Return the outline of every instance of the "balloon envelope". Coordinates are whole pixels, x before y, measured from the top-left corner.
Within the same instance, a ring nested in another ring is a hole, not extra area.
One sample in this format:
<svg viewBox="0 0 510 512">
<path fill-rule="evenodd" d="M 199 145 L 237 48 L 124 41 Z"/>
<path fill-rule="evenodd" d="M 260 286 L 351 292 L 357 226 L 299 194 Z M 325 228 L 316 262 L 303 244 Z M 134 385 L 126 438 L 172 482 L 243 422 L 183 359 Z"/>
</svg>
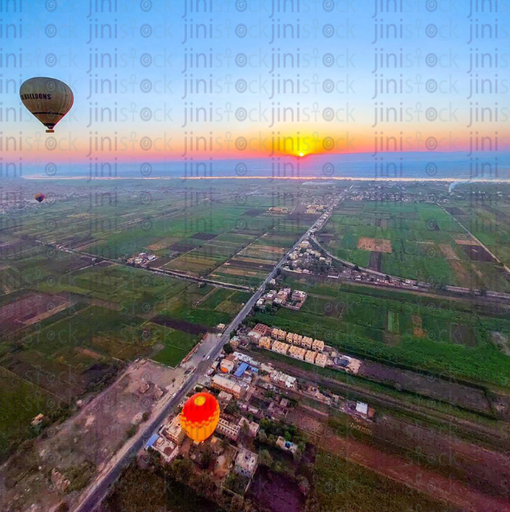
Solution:
<svg viewBox="0 0 510 512">
<path fill-rule="evenodd" d="M 54 78 L 42 77 L 37 77 L 26 80 L 21 86 L 20 91 L 20 96 L 21 100 L 27 109 L 43 124 L 48 128 L 46 133 L 53 133 L 55 125 L 66 115 L 73 105 L 74 99 L 72 90 L 63 82 Z"/>
<path fill-rule="evenodd" d="M 45 195 L 40 193 L 39 193 L 34 196 L 34 197 L 38 202 L 42 202 L 45 198 Z"/>
<path fill-rule="evenodd" d="M 194 395 L 188 399 L 183 408 L 181 415 L 181 427 L 190 438 L 197 442 L 203 441 L 213 434 L 219 421 L 220 411 L 219 403 L 214 396 L 209 393 L 202 392 Z"/>
</svg>

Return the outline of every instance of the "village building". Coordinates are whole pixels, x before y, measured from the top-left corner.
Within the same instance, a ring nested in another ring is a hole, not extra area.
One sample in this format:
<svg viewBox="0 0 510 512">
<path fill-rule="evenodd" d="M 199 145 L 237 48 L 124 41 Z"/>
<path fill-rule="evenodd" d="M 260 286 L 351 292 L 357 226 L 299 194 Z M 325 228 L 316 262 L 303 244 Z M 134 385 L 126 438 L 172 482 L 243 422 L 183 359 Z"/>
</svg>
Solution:
<svg viewBox="0 0 510 512">
<path fill-rule="evenodd" d="M 317 353 L 315 364 L 322 367 L 325 367 L 327 363 L 328 359 L 327 355 L 321 353 Z"/>
<path fill-rule="evenodd" d="M 168 439 L 178 445 L 180 445 L 185 438 L 185 434 L 184 430 L 182 430 L 179 416 L 175 416 L 171 422 L 168 426 L 163 426 L 161 433 Z"/>
<path fill-rule="evenodd" d="M 312 346 L 312 350 L 322 352 L 324 349 L 325 345 L 324 341 L 316 339 L 313 342 Z"/>
<path fill-rule="evenodd" d="M 250 340 L 254 342 L 258 342 L 262 336 L 262 334 L 258 331 L 252 330 L 248 332 L 248 336 Z"/>
<path fill-rule="evenodd" d="M 233 396 L 232 394 L 221 390 L 218 396 L 218 400 L 221 402 L 228 403 L 232 400 Z"/>
<path fill-rule="evenodd" d="M 241 448 L 236 456 L 234 469 L 237 473 L 242 475 L 248 478 L 252 478 L 257 468 L 258 462 L 258 455 L 244 448 Z"/>
<path fill-rule="evenodd" d="M 273 371 L 271 374 L 271 379 L 275 384 L 289 388 L 295 388 L 296 386 L 297 380 L 294 376 L 290 376 L 279 371 Z"/>
<path fill-rule="evenodd" d="M 302 338 L 301 345 L 301 346 L 307 349 L 311 349 L 312 347 L 313 342 L 312 338 L 305 336 Z"/>
<path fill-rule="evenodd" d="M 243 416 L 239 422 L 239 427 L 243 428 L 245 424 L 248 425 L 248 432 L 251 437 L 256 437 L 257 434 L 260 428 L 260 426 L 257 422 L 251 421 L 244 417 Z"/>
<path fill-rule="evenodd" d="M 234 382 L 227 378 L 223 377 L 220 375 L 214 375 L 211 382 L 212 387 L 231 394 L 237 399 L 242 397 L 245 390 L 238 384 Z"/>
<path fill-rule="evenodd" d="M 151 448 L 160 453 L 162 457 L 166 462 L 170 462 L 178 455 L 179 451 L 179 447 L 172 441 L 167 438 L 159 436 L 156 435 L 151 438 L 146 448 L 147 449 Z M 156 437 L 156 439 L 153 438 Z"/>
<path fill-rule="evenodd" d="M 233 440 L 237 440 L 241 429 L 240 425 L 232 423 L 220 417 L 218 424 L 216 428 L 216 432 L 220 433 Z"/>
<path fill-rule="evenodd" d="M 275 341 L 272 346 L 272 350 L 275 352 L 286 355 L 289 348 L 289 345 L 285 343 L 277 341 Z"/>
<path fill-rule="evenodd" d="M 304 359 L 306 351 L 306 349 L 299 347 L 295 346 L 291 346 L 289 349 L 289 355 L 294 358 L 302 360 Z"/>
<path fill-rule="evenodd" d="M 231 373 L 233 370 L 235 366 L 235 356 L 232 354 L 230 354 L 221 361 L 220 368 L 222 372 L 227 373 Z"/>
<path fill-rule="evenodd" d="M 158 400 L 163 396 L 164 392 L 159 386 L 155 385 L 154 392 L 154 396 L 155 400 Z"/>
<path fill-rule="evenodd" d="M 306 292 L 305 292 L 298 290 L 294 290 L 292 293 L 291 297 L 293 301 L 302 302 L 303 302 L 306 300 L 307 296 Z"/>
<path fill-rule="evenodd" d="M 305 356 L 305 361 L 312 364 L 315 364 L 316 352 L 309 350 L 307 350 Z"/>
<path fill-rule="evenodd" d="M 296 444 L 289 441 L 286 441 L 283 437 L 279 436 L 276 442 L 276 446 L 284 451 L 286 451 L 290 452 L 293 454 L 297 453 L 298 448 Z"/>
<path fill-rule="evenodd" d="M 264 324 L 259 323 L 252 329 L 257 332 L 258 332 L 263 336 L 269 335 L 271 331 L 271 328 L 268 326 Z"/>
<path fill-rule="evenodd" d="M 259 341 L 259 347 L 267 349 L 271 349 L 271 338 L 270 338 L 266 336 L 262 336 Z"/>
</svg>

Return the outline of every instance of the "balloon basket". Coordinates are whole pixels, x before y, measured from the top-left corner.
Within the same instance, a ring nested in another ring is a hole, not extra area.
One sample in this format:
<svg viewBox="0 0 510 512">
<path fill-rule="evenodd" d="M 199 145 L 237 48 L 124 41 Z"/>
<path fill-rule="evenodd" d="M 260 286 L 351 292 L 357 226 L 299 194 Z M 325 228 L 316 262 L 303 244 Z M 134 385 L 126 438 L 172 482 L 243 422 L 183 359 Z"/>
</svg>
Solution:
<svg viewBox="0 0 510 512">
<path fill-rule="evenodd" d="M 53 129 L 50 129 L 46 130 L 46 133 L 54 133 L 54 130 Z"/>
</svg>

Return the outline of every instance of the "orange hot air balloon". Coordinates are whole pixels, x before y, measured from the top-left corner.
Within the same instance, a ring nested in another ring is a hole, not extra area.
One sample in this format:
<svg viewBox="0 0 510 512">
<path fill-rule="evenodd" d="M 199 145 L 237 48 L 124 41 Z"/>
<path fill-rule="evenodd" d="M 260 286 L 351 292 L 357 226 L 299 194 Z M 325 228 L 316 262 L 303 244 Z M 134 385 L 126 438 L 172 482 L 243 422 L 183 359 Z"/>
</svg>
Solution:
<svg viewBox="0 0 510 512">
<path fill-rule="evenodd" d="M 205 392 L 201 392 L 196 394 L 189 398 L 185 404 L 181 413 L 181 426 L 187 435 L 197 443 L 205 440 L 213 434 L 219 421 L 220 411 L 219 403 L 213 395 Z"/>
<path fill-rule="evenodd" d="M 45 198 L 45 195 L 41 193 L 39 193 L 34 196 L 34 197 L 38 202 L 42 202 Z"/>
</svg>

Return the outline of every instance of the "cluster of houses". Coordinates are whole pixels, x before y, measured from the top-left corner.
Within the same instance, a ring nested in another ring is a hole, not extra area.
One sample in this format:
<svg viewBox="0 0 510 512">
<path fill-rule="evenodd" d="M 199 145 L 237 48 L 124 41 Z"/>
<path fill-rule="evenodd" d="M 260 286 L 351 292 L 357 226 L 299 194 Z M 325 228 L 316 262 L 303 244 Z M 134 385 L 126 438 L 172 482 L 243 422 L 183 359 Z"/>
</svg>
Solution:
<svg viewBox="0 0 510 512">
<path fill-rule="evenodd" d="M 224 465 L 224 476 L 232 472 L 252 479 L 258 466 L 258 455 L 246 447 L 252 445 L 260 430 L 259 420 L 263 418 L 280 419 L 285 417 L 288 400 L 284 398 L 266 399 L 263 394 L 266 389 L 284 389 L 295 392 L 298 388 L 297 379 L 256 360 L 245 354 L 235 352 L 214 361 L 211 366 L 214 374 L 206 376 L 203 381 L 204 387 L 215 394 L 220 405 L 221 415 L 213 435 L 203 443 L 196 443 L 186 436 L 181 426 L 180 415 L 170 416 L 147 442 L 144 448 L 154 450 L 159 453 L 164 461 L 168 463 L 178 456 L 195 460 L 204 444 L 210 446 L 217 459 L 213 472 L 216 477 L 219 473 L 218 466 Z M 261 395 L 264 400 L 270 400 L 270 405 L 265 411 L 251 404 L 250 399 Z M 284 451 L 294 452 L 297 448 L 295 444 L 290 443 L 282 438 L 278 438 L 276 447 Z M 228 411 L 228 404 L 236 404 L 237 412 Z M 221 438 L 228 440 L 231 444 L 220 443 Z M 185 396 L 180 406 L 187 400 Z"/>
<path fill-rule="evenodd" d="M 310 273 L 317 271 L 318 267 L 322 265 L 325 268 L 331 266 L 332 262 L 332 258 L 323 255 L 320 251 L 313 249 L 313 248 L 308 240 L 303 240 L 295 250 L 290 253 L 287 264 L 284 268 L 284 270 L 293 270 L 300 273 Z"/>
<path fill-rule="evenodd" d="M 267 292 L 257 301 L 256 306 L 261 309 L 266 307 L 279 306 L 294 310 L 300 310 L 307 298 L 306 292 L 299 290 L 292 291 L 291 288 L 283 288 L 278 291 L 274 289 Z"/>
<path fill-rule="evenodd" d="M 240 441 L 242 431 L 251 439 L 256 437 L 260 427 L 258 422 L 253 421 L 241 414 L 226 414 L 225 409 L 231 403 L 237 403 L 239 410 L 245 410 L 247 415 L 259 414 L 258 410 L 249 404 L 253 388 L 252 381 L 258 370 L 256 366 L 241 361 L 243 354 L 234 353 L 214 362 L 211 369 L 220 372 L 205 378 L 204 385 L 216 395 L 222 411 L 214 435 L 204 443 L 211 446 L 219 461 L 230 458 L 227 470 L 227 474 L 231 471 L 252 479 L 258 465 L 258 455 L 244 447 Z M 180 415 L 169 418 L 149 440 L 146 445 L 146 449 L 152 449 L 159 452 L 164 461 L 170 462 L 178 456 L 195 459 L 196 453 L 200 451 L 201 447 L 187 437 L 181 426 Z M 235 444 L 221 448 L 220 437 L 226 438 Z M 231 457 L 226 457 L 226 451 L 231 452 Z M 187 398 L 183 398 L 182 406 Z"/>
<path fill-rule="evenodd" d="M 307 205 L 305 213 L 308 214 L 317 214 L 321 213 L 325 211 L 327 207 L 326 205 L 318 204 L 311 204 Z"/>
<path fill-rule="evenodd" d="M 314 384 L 284 373 L 271 365 L 257 360 L 245 353 L 235 351 L 230 354 L 223 353 L 211 363 L 210 370 L 197 387 L 215 394 L 220 405 L 220 417 L 213 436 L 198 444 L 186 436 L 181 424 L 179 415 L 169 417 L 146 443 L 145 448 L 157 451 L 164 462 L 170 462 L 178 456 L 199 463 L 205 450 L 212 454 L 214 460 L 207 470 L 220 486 L 228 485 L 228 476 L 233 474 L 248 478 L 245 493 L 259 465 L 258 455 L 253 449 L 256 445 L 255 440 L 260 438 L 260 420 L 265 419 L 285 422 L 299 396 L 308 397 L 345 412 L 354 418 L 361 428 L 369 428 L 369 422 L 373 420 L 375 411 L 366 404 L 347 399 L 320 389 Z M 276 344 L 286 345 L 288 354 L 302 354 L 305 359 L 312 351 L 316 365 L 317 359 L 329 357 L 323 352 L 326 347 L 322 341 L 259 324 L 249 333 L 256 333 L 259 341 L 266 337 L 272 340 L 272 347 Z M 279 436 L 273 442 L 273 446 L 282 451 L 295 454 L 300 448 L 294 443 Z M 148 393 L 147 386 L 142 383 L 144 395 Z M 200 463 L 194 471 L 202 471 Z M 187 400 L 184 396 L 181 406 Z"/>
<path fill-rule="evenodd" d="M 327 366 L 339 370 L 354 374 L 358 373 L 362 363 L 361 360 L 345 355 L 338 353 L 333 347 L 326 345 L 324 341 L 296 333 L 288 332 L 276 327 L 270 327 L 264 324 L 259 323 L 248 332 L 248 339 L 259 347 L 268 350 L 316 365 L 323 367 Z"/>
<path fill-rule="evenodd" d="M 268 211 L 271 213 L 280 214 L 287 214 L 289 211 L 290 210 L 286 207 L 270 207 Z"/>
<path fill-rule="evenodd" d="M 196 458 L 192 455 L 194 446 L 191 441 L 186 436 L 184 431 L 181 426 L 180 417 L 177 415 L 161 426 L 158 433 L 151 437 L 146 445 L 146 449 L 152 449 L 156 451 L 160 454 L 164 461 L 170 462 L 180 454 L 189 456 L 192 459 Z M 254 475 L 258 465 L 258 455 L 242 446 L 236 447 L 230 446 L 234 453 L 230 469 L 237 473 L 251 479 Z M 221 416 L 215 432 L 233 441 L 237 441 L 245 423 L 247 426 L 246 431 L 253 439 L 257 435 L 259 428 L 259 424 L 255 422 L 251 422 L 243 417 L 237 422 L 232 422 Z M 215 434 L 209 442 L 212 447 L 218 447 L 221 453 L 222 449 L 219 446 L 219 438 Z"/>
<path fill-rule="evenodd" d="M 325 346 L 324 341 L 294 333 L 285 331 L 278 328 L 271 328 L 263 324 L 257 324 L 248 334 L 250 340 L 257 343 L 259 347 L 296 358 L 319 366 L 324 367 L 328 364 L 328 355 L 323 353 Z"/>
<path fill-rule="evenodd" d="M 324 367 L 328 364 L 328 356 L 319 352 L 316 352 L 312 350 L 308 350 L 302 347 L 294 346 L 287 343 L 277 341 L 271 342 L 271 338 L 265 337 L 259 341 L 259 346 L 284 355 L 288 355 L 293 358 L 305 361 L 319 366 Z"/>
<path fill-rule="evenodd" d="M 137 255 L 127 259 L 126 264 L 134 266 L 145 267 L 150 263 L 156 260 L 157 256 L 153 254 L 148 255 L 147 253 L 143 252 L 142 252 Z"/>
</svg>

